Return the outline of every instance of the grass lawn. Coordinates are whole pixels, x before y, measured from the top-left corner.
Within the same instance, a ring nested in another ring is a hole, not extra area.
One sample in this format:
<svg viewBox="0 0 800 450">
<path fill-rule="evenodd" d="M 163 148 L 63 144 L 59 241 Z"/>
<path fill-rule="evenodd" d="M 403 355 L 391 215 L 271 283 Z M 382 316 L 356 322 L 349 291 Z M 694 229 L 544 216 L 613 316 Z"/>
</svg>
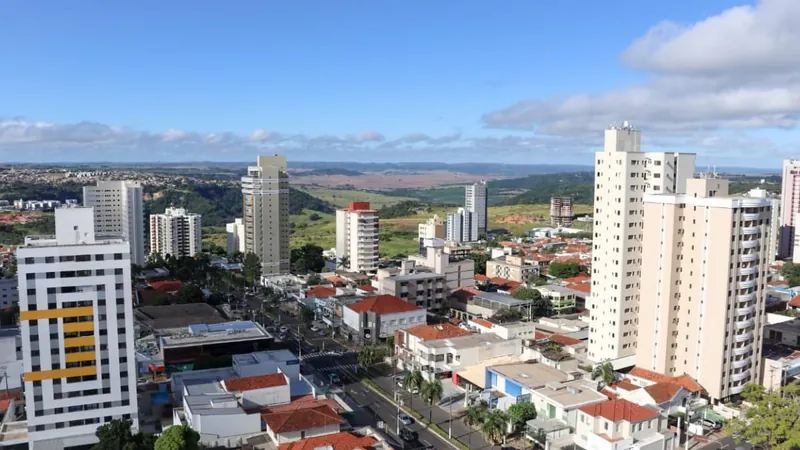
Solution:
<svg viewBox="0 0 800 450">
<path fill-rule="evenodd" d="M 305 209 L 303 215 L 294 215 L 290 216 L 290 220 L 294 225 L 294 231 L 291 235 L 290 242 L 290 248 L 298 248 L 306 244 L 311 243 L 319 246 L 326 250 L 333 248 L 335 245 L 335 215 L 316 212 Z M 320 216 L 318 220 L 311 220 L 312 215 Z"/>
<path fill-rule="evenodd" d="M 384 206 L 389 206 L 403 201 L 416 199 L 408 197 L 397 197 L 375 193 L 356 190 L 333 189 L 325 187 L 313 186 L 298 186 L 297 188 L 313 196 L 328 202 L 338 207 L 343 208 L 348 206 L 349 202 L 358 201 L 366 201 L 371 203 L 372 208 L 379 209 Z"/>
</svg>

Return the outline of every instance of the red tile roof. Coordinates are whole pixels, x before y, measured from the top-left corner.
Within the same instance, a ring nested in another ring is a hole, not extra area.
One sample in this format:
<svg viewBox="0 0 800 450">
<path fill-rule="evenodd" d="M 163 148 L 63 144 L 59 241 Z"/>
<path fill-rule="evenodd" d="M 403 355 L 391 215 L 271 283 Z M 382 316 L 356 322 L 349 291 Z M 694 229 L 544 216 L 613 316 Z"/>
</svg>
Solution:
<svg viewBox="0 0 800 450">
<path fill-rule="evenodd" d="M 325 398 L 321 399 L 315 399 L 313 395 L 293 396 L 290 403 L 276 406 L 265 407 L 260 410 L 262 414 L 281 413 L 303 409 L 314 408 L 322 406 L 327 406 L 340 414 L 345 412 L 344 408 L 334 400 Z"/>
<path fill-rule="evenodd" d="M 475 280 L 479 282 L 485 283 L 491 280 L 488 276 L 481 274 L 475 274 L 474 277 Z"/>
<path fill-rule="evenodd" d="M 374 287 L 370 285 L 360 285 L 362 286 L 358 286 L 358 289 L 365 292 L 371 292 L 369 293 L 375 292 L 378 290 Z"/>
<path fill-rule="evenodd" d="M 618 390 L 621 389 L 627 391 L 632 391 L 640 389 L 640 386 L 638 386 L 625 379 L 618 381 L 611 384 L 610 387 Z"/>
<path fill-rule="evenodd" d="M 279 434 L 319 428 L 344 423 L 344 420 L 329 406 L 324 405 L 319 407 L 299 409 L 283 412 L 262 414 L 262 419 L 273 433 Z"/>
<path fill-rule="evenodd" d="M 369 436 L 362 436 L 349 432 L 341 432 L 339 433 L 313 437 L 292 442 L 280 445 L 279 450 L 313 450 L 321 448 L 330 448 L 333 450 L 349 450 L 368 449 L 377 444 L 377 440 Z"/>
<path fill-rule="evenodd" d="M 572 283 L 567 285 L 567 288 L 582 292 L 588 294 L 592 293 L 591 292 L 591 285 L 588 283 Z"/>
<path fill-rule="evenodd" d="M 790 301 L 788 302 L 788 306 L 796 308 L 800 308 L 800 295 L 799 295 L 795 297 Z"/>
<path fill-rule="evenodd" d="M 408 303 L 397 297 L 392 295 L 378 295 L 380 296 L 371 297 L 361 301 L 345 306 L 353 311 L 360 313 L 370 311 L 378 315 L 396 314 L 405 312 L 418 311 L 422 309 L 412 304 Z"/>
<path fill-rule="evenodd" d="M 346 283 L 346 281 L 344 278 L 334 275 L 331 275 L 324 277 L 325 280 L 331 283 Z"/>
<path fill-rule="evenodd" d="M 160 281 L 153 281 L 149 283 L 150 287 L 155 290 L 163 292 L 173 292 L 178 290 L 182 286 L 182 282 L 178 280 L 162 280 Z"/>
<path fill-rule="evenodd" d="M 542 340 L 547 338 L 548 336 L 547 334 L 537 331 L 535 331 L 535 340 Z"/>
<path fill-rule="evenodd" d="M 593 417 L 602 417 L 612 422 L 625 421 L 635 423 L 659 417 L 660 413 L 653 409 L 638 405 L 629 401 L 622 399 L 616 399 L 604 402 L 586 406 L 579 408 L 579 410 Z"/>
<path fill-rule="evenodd" d="M 468 331 L 448 323 L 442 323 L 444 324 L 432 325 L 418 325 L 404 330 L 409 334 L 415 336 L 423 341 L 444 339 L 468 336 L 472 334 Z"/>
<path fill-rule="evenodd" d="M 468 287 L 464 288 L 461 288 L 452 292 L 451 295 L 461 302 L 465 302 L 472 298 L 480 292 L 476 289 Z"/>
<path fill-rule="evenodd" d="M 336 295 L 336 288 L 334 287 L 316 286 L 306 291 L 306 296 L 311 297 L 330 297 Z"/>
<path fill-rule="evenodd" d="M 628 374 L 628 375 L 648 380 L 656 383 L 660 382 L 678 384 L 682 386 L 692 393 L 700 392 L 704 388 L 691 377 L 685 374 L 680 376 L 672 377 L 638 367 L 634 367 Z"/>
<path fill-rule="evenodd" d="M 559 344 L 567 346 L 579 344 L 583 341 L 577 339 L 566 336 L 559 334 L 554 334 L 549 337 L 549 341 Z"/>
<path fill-rule="evenodd" d="M 643 388 L 657 404 L 659 404 L 670 401 L 683 388 L 680 384 L 666 383 L 657 383 Z"/>
<path fill-rule="evenodd" d="M 491 328 L 495 325 L 487 320 L 479 318 L 476 318 L 471 320 L 474 324 L 475 323 L 480 326 L 486 328 Z"/>
<path fill-rule="evenodd" d="M 585 273 L 582 272 L 577 275 L 573 277 L 568 278 L 564 278 L 563 281 L 569 283 L 586 283 L 590 281 L 591 277 Z"/>
<path fill-rule="evenodd" d="M 287 381 L 285 375 L 281 373 L 276 373 L 274 374 L 253 376 L 249 377 L 231 378 L 223 381 L 226 390 L 230 392 L 235 392 L 253 390 L 287 385 Z"/>
<path fill-rule="evenodd" d="M 612 390 L 607 387 L 606 387 L 600 392 L 604 395 L 610 400 L 613 400 L 618 398 L 618 394 L 614 393 Z"/>
<path fill-rule="evenodd" d="M 0 412 L 4 412 L 8 410 L 10 405 L 11 401 L 10 399 L 3 399 L 5 400 L 0 400 Z"/>
</svg>

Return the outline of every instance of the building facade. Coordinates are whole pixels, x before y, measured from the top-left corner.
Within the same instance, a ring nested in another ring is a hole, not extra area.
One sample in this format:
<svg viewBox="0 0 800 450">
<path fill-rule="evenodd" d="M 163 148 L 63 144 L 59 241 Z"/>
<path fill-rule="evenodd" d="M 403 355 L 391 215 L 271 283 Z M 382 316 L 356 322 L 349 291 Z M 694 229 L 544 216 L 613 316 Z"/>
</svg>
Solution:
<svg viewBox="0 0 800 450">
<path fill-rule="evenodd" d="M 695 154 L 665 153 L 643 153 L 640 148 L 641 133 L 625 122 L 622 127 L 610 127 L 605 132 L 604 150 L 595 155 L 595 184 L 591 295 L 587 300 L 587 308 L 590 312 L 589 358 L 594 361 L 616 360 L 634 355 L 636 351 L 637 334 L 636 325 L 639 306 L 643 223 L 643 195 L 647 193 L 685 193 L 686 180 L 694 175 Z"/>
<path fill-rule="evenodd" d="M 474 242 L 478 240 L 478 223 L 476 219 L 476 214 L 463 208 L 458 208 L 457 212 L 453 213 L 448 213 L 446 225 L 446 237 L 447 241 L 456 243 L 467 242 Z"/>
<path fill-rule="evenodd" d="M 7 309 L 12 308 L 18 304 L 18 293 L 17 278 L 13 279 L 0 279 L 0 309 Z"/>
<path fill-rule="evenodd" d="M 176 257 L 193 256 L 202 250 L 202 229 L 201 218 L 200 214 L 188 213 L 184 208 L 167 208 L 163 214 L 150 214 L 150 254 L 158 253 L 163 256 L 170 255 Z"/>
<path fill-rule="evenodd" d="M 138 427 L 136 369 L 130 271 L 131 267 L 129 243 L 119 238 L 109 238 L 95 233 L 92 208 L 56 209 L 56 235 L 29 237 L 18 250 L 19 291 L 23 294 L 20 304 L 20 322 L 27 420 L 30 448 L 63 448 L 96 442 L 95 432 L 98 427 L 114 419 L 131 419 L 135 431 Z"/>
<path fill-rule="evenodd" d="M 418 233 L 419 253 L 426 256 L 427 249 L 425 244 L 426 240 L 433 239 L 446 239 L 446 221 L 436 214 L 425 222 L 418 225 Z"/>
<path fill-rule="evenodd" d="M 474 240 L 477 240 L 477 237 L 485 234 L 487 230 L 488 212 L 488 186 L 486 180 L 481 181 L 465 187 L 465 204 L 464 209 L 472 213 L 477 226 L 477 234 Z"/>
<path fill-rule="evenodd" d="M 486 275 L 490 277 L 499 277 L 518 282 L 524 283 L 538 277 L 540 273 L 539 267 L 535 265 L 530 265 L 525 263 L 522 257 L 507 255 L 500 258 L 490 260 L 486 262 Z"/>
<path fill-rule="evenodd" d="M 354 342 L 365 344 L 376 344 L 395 334 L 396 331 L 426 323 L 427 313 L 425 309 L 413 305 L 392 295 L 378 295 L 342 307 L 342 322 L 345 326 L 344 330 Z"/>
<path fill-rule="evenodd" d="M 339 209 L 336 213 L 336 255 L 339 262 L 345 261 L 347 263 L 345 269 L 354 272 L 373 272 L 378 269 L 379 255 L 379 213 L 371 208 L 369 202 L 350 202 L 349 207 L 345 209 Z"/>
<path fill-rule="evenodd" d="M 128 241 L 130 246 L 131 263 L 144 267 L 145 261 L 145 244 L 144 233 L 145 222 L 143 204 L 143 188 L 138 183 L 129 181 L 98 181 L 96 186 L 83 186 L 83 206 L 94 208 L 95 231 L 100 234 L 111 235 L 117 235 Z"/>
<path fill-rule="evenodd" d="M 289 242 L 290 234 L 289 211 L 289 181 L 286 156 L 259 156 L 256 166 L 248 167 L 247 176 L 242 177 L 243 207 L 243 219 L 245 230 L 245 250 L 259 256 L 262 267 L 262 276 L 288 274 L 290 267 L 290 255 Z"/>
<path fill-rule="evenodd" d="M 231 255 L 237 252 L 244 253 L 246 252 L 245 243 L 245 228 L 242 218 L 236 218 L 233 223 L 226 223 L 226 246 L 227 254 Z"/>
<path fill-rule="evenodd" d="M 762 327 L 765 320 L 765 290 L 769 258 L 766 251 L 770 241 L 772 203 L 764 198 L 728 197 L 728 181 L 714 178 L 689 179 L 686 195 L 647 195 L 644 200 L 645 220 L 641 282 L 650 288 L 649 294 L 640 300 L 639 327 L 639 346 L 636 363 L 639 367 L 672 376 L 688 374 L 699 382 L 713 399 L 723 399 L 743 391 L 745 385 L 758 379 L 762 338 Z"/>
<path fill-rule="evenodd" d="M 800 160 L 783 160 L 781 199 L 780 232 L 780 236 L 778 252 L 778 259 L 794 258 L 795 230 L 794 231 L 796 216 L 800 211 Z"/>
<path fill-rule="evenodd" d="M 550 213 L 551 219 L 551 226 L 556 227 L 568 227 L 572 222 L 574 215 L 573 199 L 570 197 L 558 196 L 556 197 L 551 197 Z"/>
</svg>

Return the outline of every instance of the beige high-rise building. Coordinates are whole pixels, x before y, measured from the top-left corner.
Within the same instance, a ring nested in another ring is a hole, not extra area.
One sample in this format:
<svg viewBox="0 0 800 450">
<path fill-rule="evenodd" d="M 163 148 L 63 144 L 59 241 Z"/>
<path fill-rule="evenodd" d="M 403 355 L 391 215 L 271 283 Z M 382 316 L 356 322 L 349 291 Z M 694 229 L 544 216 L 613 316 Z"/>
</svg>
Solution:
<svg viewBox="0 0 800 450">
<path fill-rule="evenodd" d="M 637 341 L 637 316 L 639 311 L 643 217 L 643 197 L 645 193 L 685 193 L 686 181 L 694 175 L 695 155 L 683 153 L 645 153 L 640 151 L 640 133 L 626 122 L 620 127 L 611 126 L 605 132 L 604 150 L 596 153 L 593 241 L 592 283 L 591 294 L 587 300 L 587 307 L 590 311 L 589 358 L 597 362 L 630 357 L 636 353 Z"/>
<path fill-rule="evenodd" d="M 145 250 L 144 233 L 145 221 L 144 217 L 143 188 L 138 182 L 124 181 L 98 181 L 96 186 L 83 186 L 83 205 L 94 209 L 95 228 L 98 233 L 108 235 L 117 234 L 130 243 L 131 263 L 141 266 L 145 266 Z"/>
<path fill-rule="evenodd" d="M 178 258 L 188 256 L 193 256 L 202 251 L 202 222 L 200 214 L 189 213 L 183 208 L 176 208 L 168 207 L 163 214 L 150 214 L 150 254 L 158 253 L 163 257 L 170 255 Z"/>
<path fill-rule="evenodd" d="M 800 262 L 800 255 L 795 254 L 795 243 L 797 239 L 795 235 L 796 217 L 800 212 L 800 160 L 784 160 L 783 164 L 781 198 L 780 225 L 780 236 L 778 254 L 779 259 L 793 258 L 793 262 Z"/>
<path fill-rule="evenodd" d="M 242 177 L 243 215 L 245 242 L 246 253 L 253 253 L 259 257 L 262 265 L 262 275 L 276 275 L 289 273 L 290 263 L 289 236 L 289 181 L 286 156 L 258 156 L 257 165 L 248 167 L 247 176 Z"/>
<path fill-rule="evenodd" d="M 378 268 L 379 256 L 379 215 L 377 211 L 372 209 L 369 202 L 350 202 L 348 208 L 336 210 L 336 255 L 339 263 L 346 262 L 345 269 L 354 272 L 375 272 Z"/>
<path fill-rule="evenodd" d="M 672 376 L 688 374 L 698 381 L 713 399 L 723 399 L 743 391 L 745 384 L 758 381 L 763 324 L 766 319 L 764 308 L 766 273 L 769 259 L 765 251 L 769 247 L 773 204 L 767 197 L 728 196 L 728 181 L 714 178 L 689 179 L 686 195 L 646 195 L 644 199 L 644 237 L 642 259 L 642 285 L 648 288 L 640 303 L 637 366 Z"/>
<path fill-rule="evenodd" d="M 418 225 L 418 235 L 419 253 L 423 255 L 427 255 L 427 248 L 425 245 L 425 241 L 431 239 L 445 239 L 446 235 L 446 221 L 438 215 L 435 214 L 425 222 Z"/>
</svg>

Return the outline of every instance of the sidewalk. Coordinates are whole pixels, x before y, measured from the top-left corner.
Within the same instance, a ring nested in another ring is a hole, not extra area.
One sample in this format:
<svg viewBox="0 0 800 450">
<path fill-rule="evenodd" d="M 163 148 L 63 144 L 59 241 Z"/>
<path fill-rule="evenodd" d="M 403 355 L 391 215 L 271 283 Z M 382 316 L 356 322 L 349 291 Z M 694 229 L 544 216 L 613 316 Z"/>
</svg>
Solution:
<svg viewBox="0 0 800 450">
<path fill-rule="evenodd" d="M 452 420 L 452 437 L 473 450 L 488 449 L 492 448 L 479 431 L 466 426 L 454 409 Z M 410 392 L 402 391 L 403 406 L 408 407 L 413 406 L 413 410 L 417 412 L 427 420 L 431 409 L 419 396 L 414 395 L 412 404 L 409 403 Z M 450 418 L 449 411 L 438 406 L 433 405 L 432 411 L 432 422 L 439 426 L 442 430 L 447 431 L 450 423 Z M 382 377 L 371 378 L 378 386 L 391 395 L 394 381 L 391 377 L 382 376 Z"/>
</svg>

